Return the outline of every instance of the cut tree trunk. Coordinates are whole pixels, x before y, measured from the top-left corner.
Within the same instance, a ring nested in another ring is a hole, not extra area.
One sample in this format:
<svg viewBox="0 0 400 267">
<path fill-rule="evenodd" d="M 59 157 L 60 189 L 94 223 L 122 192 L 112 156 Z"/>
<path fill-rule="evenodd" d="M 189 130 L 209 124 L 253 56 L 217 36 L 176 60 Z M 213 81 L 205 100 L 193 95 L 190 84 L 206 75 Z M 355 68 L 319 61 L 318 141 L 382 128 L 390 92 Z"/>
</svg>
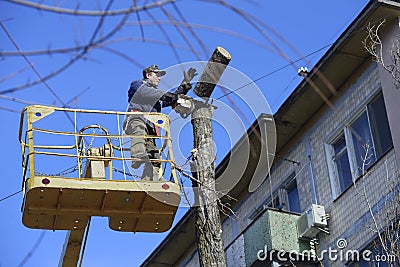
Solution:
<svg viewBox="0 0 400 267">
<path fill-rule="evenodd" d="M 204 267 L 217 266 L 226 266 L 221 224 L 218 203 L 218 195 L 215 189 L 215 159 L 212 124 L 213 106 L 199 101 L 195 101 L 195 109 L 192 114 L 191 121 L 193 127 L 194 143 L 192 169 L 192 173 L 195 179 L 193 186 L 195 198 L 195 205 L 196 213 L 195 224 L 200 266 Z M 211 57 L 204 69 L 199 81 L 195 86 L 194 91 L 197 96 L 201 97 L 207 101 L 212 93 L 227 65 L 231 59 L 231 55 L 222 47 L 217 47 Z"/>
<path fill-rule="evenodd" d="M 217 47 L 214 51 L 206 66 L 205 67 L 203 72 L 198 82 L 193 90 L 196 95 L 206 100 L 210 97 L 215 87 L 230 61 L 231 59 L 231 55 L 225 49 L 221 47 Z"/>
<path fill-rule="evenodd" d="M 194 181 L 193 186 L 195 191 L 196 211 L 196 217 L 195 222 L 197 242 L 199 256 L 200 266 L 204 267 L 215 266 L 226 266 L 223 240 L 222 239 L 222 230 L 217 199 L 218 197 L 215 190 L 215 169 L 214 160 L 215 162 L 214 145 L 212 135 L 212 116 L 213 110 L 212 106 L 205 106 L 196 109 L 192 115 L 192 122 L 194 137 L 194 147 L 196 152 L 193 155 L 193 162 L 192 171 L 194 178 L 198 181 Z"/>
</svg>

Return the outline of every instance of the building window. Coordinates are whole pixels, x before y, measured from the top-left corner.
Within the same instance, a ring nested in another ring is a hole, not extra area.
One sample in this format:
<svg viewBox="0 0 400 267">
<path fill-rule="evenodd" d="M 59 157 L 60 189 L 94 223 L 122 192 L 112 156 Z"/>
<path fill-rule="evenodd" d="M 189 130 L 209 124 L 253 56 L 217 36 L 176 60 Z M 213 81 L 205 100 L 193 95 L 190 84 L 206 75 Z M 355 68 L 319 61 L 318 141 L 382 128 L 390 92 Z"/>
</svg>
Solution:
<svg viewBox="0 0 400 267">
<path fill-rule="evenodd" d="M 391 135 L 382 93 L 380 93 L 369 103 L 368 103 L 357 118 L 340 132 L 339 136 L 326 146 L 327 151 L 330 175 L 335 188 L 334 193 L 335 197 L 351 186 L 354 180 L 358 178 L 364 172 L 369 169 L 372 165 L 376 161 L 393 146 Z"/>
<path fill-rule="evenodd" d="M 272 201 L 271 199 L 267 205 L 267 207 L 272 208 L 276 208 L 281 209 L 282 207 L 281 202 L 278 195 L 274 195 Z"/>
<path fill-rule="evenodd" d="M 388 151 L 393 145 L 391 133 L 389 128 L 389 124 L 383 97 L 381 93 L 370 105 L 369 111 L 369 115 L 372 127 L 372 131 L 374 138 L 376 154 L 378 158 Z"/>
<path fill-rule="evenodd" d="M 362 170 L 366 170 L 370 165 L 376 161 L 375 150 L 374 152 L 373 144 L 372 135 L 368 119 L 367 112 L 365 112 L 351 125 L 350 132 L 351 130 L 354 151 L 356 162 L 356 169 L 355 171 L 357 175 L 362 175 Z"/>
<path fill-rule="evenodd" d="M 294 180 L 288 185 L 286 189 L 287 193 L 287 197 L 288 209 L 289 211 L 294 212 L 301 213 L 301 209 L 299 195 L 296 179 L 292 179 Z"/>
<path fill-rule="evenodd" d="M 341 192 L 351 185 L 352 181 L 352 176 L 351 174 L 349 161 L 347 149 L 344 134 L 342 134 L 332 145 L 332 146 L 334 153 L 333 160 L 335 168 L 335 175 L 338 179 L 339 185 Z"/>
<path fill-rule="evenodd" d="M 300 202 L 299 193 L 297 185 L 295 172 L 292 172 L 284 181 L 280 186 L 273 191 L 273 195 L 269 198 L 263 202 L 250 214 L 248 218 L 250 222 L 254 220 L 264 213 L 267 208 L 271 208 L 288 211 L 299 213 L 303 212 L 301 209 Z"/>
<path fill-rule="evenodd" d="M 255 220 L 264 213 L 264 211 L 268 208 L 280 208 L 281 206 L 278 194 L 276 193 L 275 192 L 272 198 L 270 198 L 259 205 L 248 217 L 249 223 Z"/>
</svg>

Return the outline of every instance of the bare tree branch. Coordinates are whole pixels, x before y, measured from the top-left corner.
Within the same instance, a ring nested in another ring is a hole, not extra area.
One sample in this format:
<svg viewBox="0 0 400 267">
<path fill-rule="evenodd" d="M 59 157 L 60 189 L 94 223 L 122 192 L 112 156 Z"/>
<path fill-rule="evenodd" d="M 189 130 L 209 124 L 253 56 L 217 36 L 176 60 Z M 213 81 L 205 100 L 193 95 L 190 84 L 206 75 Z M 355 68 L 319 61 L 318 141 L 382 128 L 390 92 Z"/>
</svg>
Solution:
<svg viewBox="0 0 400 267">
<path fill-rule="evenodd" d="M 0 109 L 3 110 L 10 112 L 16 113 L 20 113 L 20 111 L 19 111 L 5 107 L 0 106 Z"/>
<path fill-rule="evenodd" d="M 29 101 L 21 99 L 15 97 L 11 97 L 3 95 L 0 95 L 0 98 L 11 101 L 23 104 L 30 105 L 36 105 L 40 103 L 38 103 Z"/>
<path fill-rule="evenodd" d="M 400 226 L 399 220 L 400 216 L 400 202 L 398 177 L 391 178 L 386 160 L 385 163 L 386 176 L 384 180 L 384 195 L 378 196 L 384 198 L 384 202 L 383 207 L 379 210 L 375 209 L 371 200 L 372 197 L 377 197 L 368 194 L 367 190 L 368 186 L 366 181 L 370 173 L 366 171 L 367 167 L 371 164 L 368 162 L 372 155 L 372 149 L 367 142 L 363 147 L 365 152 L 362 157 L 362 161 L 360 182 L 353 180 L 354 187 L 357 194 L 363 197 L 372 221 L 372 226 L 366 227 L 377 236 L 377 241 L 375 241 L 375 248 L 382 248 L 382 251 L 386 257 L 387 263 L 392 264 L 400 262 L 399 240 Z M 378 197 L 378 202 L 380 201 Z"/>
<path fill-rule="evenodd" d="M 141 25 L 145 26 L 146 25 L 153 25 L 158 24 L 169 25 L 178 25 L 178 26 L 190 28 L 195 29 L 199 29 L 220 33 L 234 37 L 255 45 L 267 50 L 271 52 L 275 52 L 272 47 L 271 47 L 256 39 L 253 39 L 245 35 L 243 35 L 237 32 L 222 28 L 214 26 L 199 24 L 182 21 L 176 21 L 172 24 L 171 21 L 155 20 L 151 21 L 143 21 L 139 22 L 131 21 L 126 23 L 126 25 L 135 25 L 133 26 Z"/>
<path fill-rule="evenodd" d="M 191 50 L 184 46 L 176 44 L 165 42 L 161 40 L 145 38 L 145 41 L 140 37 L 125 37 L 123 38 L 119 38 L 108 41 L 105 41 L 101 43 L 94 43 L 92 48 L 102 48 L 115 43 L 131 41 L 135 41 L 151 43 L 166 46 L 173 47 L 180 50 Z M 88 45 L 81 45 L 79 46 L 70 47 L 64 48 L 60 48 L 40 50 L 22 51 L 27 56 L 37 56 L 57 54 L 67 54 L 73 52 L 78 52 L 83 49 Z M 21 56 L 20 53 L 12 51 L 5 51 L 0 52 L 0 56 L 9 57 Z"/>
<path fill-rule="evenodd" d="M 73 15 L 90 16 L 111 16 L 127 14 L 140 11 L 147 10 L 160 7 L 169 3 L 175 2 L 177 0 L 164 0 L 155 2 L 150 4 L 137 7 L 135 5 L 127 9 L 111 10 L 107 10 L 103 11 L 99 10 L 86 10 L 74 9 L 62 8 L 54 6 L 45 5 L 29 1 L 19 0 L 7 0 L 10 2 L 41 10 L 46 11 L 53 12 L 61 14 Z"/>
<path fill-rule="evenodd" d="M 367 37 L 363 41 L 363 45 L 367 52 L 372 56 L 373 60 L 382 66 L 392 77 L 394 81 L 395 88 L 400 89 L 400 36 L 398 36 L 393 40 L 390 51 L 391 58 L 390 62 L 386 61 L 383 56 L 383 44 L 381 39 L 379 35 L 379 31 L 382 26 L 385 22 L 385 20 L 381 20 L 377 25 L 368 25 L 367 30 Z"/>
<path fill-rule="evenodd" d="M 71 66 L 77 61 L 83 57 L 91 48 L 95 47 L 96 42 L 97 43 L 101 43 L 115 35 L 121 28 L 129 17 L 129 14 L 126 14 L 122 19 L 117 26 L 112 29 L 109 33 L 95 42 L 89 43 L 85 46 L 83 47 L 82 51 L 57 70 L 51 73 L 44 77 L 42 77 L 38 80 L 19 86 L 1 91 L 0 94 L 7 94 L 36 85 L 40 83 L 43 83 L 49 79 L 59 74 L 64 71 Z M 3 27 L 4 27 L 2 23 L 1 25 Z"/>
<path fill-rule="evenodd" d="M 37 76 L 39 78 L 39 82 L 43 83 L 45 86 L 59 102 L 65 105 L 63 101 L 55 92 L 41 75 L 38 71 L 30 61 L 23 53 L 22 51 L 17 44 L 8 31 L 1 21 L 0 22 L 0 26 L 6 34 L 9 39 L 27 63 Z"/>
<path fill-rule="evenodd" d="M 166 16 L 170 21 L 175 28 L 184 40 L 198 60 L 202 60 L 202 59 L 196 51 L 191 42 L 184 32 L 181 29 L 181 28 L 176 25 L 175 24 L 176 19 L 164 8 L 161 6 L 160 8 L 161 10 Z"/>
<path fill-rule="evenodd" d="M 143 43 L 144 41 L 145 43 L 145 38 L 143 26 L 142 27 L 141 21 L 140 12 L 136 11 L 137 21 L 138 19 L 141 35 Z M 137 5 L 137 0 L 134 0 L 134 7 L 138 6 Z"/>
<path fill-rule="evenodd" d="M 0 78 L 0 83 L 1 83 L 9 79 L 10 79 L 15 76 L 22 73 L 23 72 L 29 69 L 30 67 L 31 66 L 26 66 L 6 76 L 1 79 Z"/>
<path fill-rule="evenodd" d="M 162 25 L 156 24 L 157 26 L 160 30 L 166 39 L 171 48 L 174 55 L 178 62 L 181 63 L 182 61 L 180 56 L 177 52 L 169 35 Z M 150 17 L 153 21 L 157 21 L 155 17 L 154 17 L 147 9 L 146 12 Z"/>
<path fill-rule="evenodd" d="M 188 27 L 187 27 L 192 36 L 194 37 L 199 44 L 202 49 L 205 56 L 208 56 L 209 52 L 205 44 L 204 43 L 198 36 L 192 28 L 187 22 L 187 21 L 182 13 L 176 4 L 173 1 L 172 5 L 175 10 L 175 11 L 181 19 Z M 177 22 L 176 20 L 175 22 Z"/>
</svg>

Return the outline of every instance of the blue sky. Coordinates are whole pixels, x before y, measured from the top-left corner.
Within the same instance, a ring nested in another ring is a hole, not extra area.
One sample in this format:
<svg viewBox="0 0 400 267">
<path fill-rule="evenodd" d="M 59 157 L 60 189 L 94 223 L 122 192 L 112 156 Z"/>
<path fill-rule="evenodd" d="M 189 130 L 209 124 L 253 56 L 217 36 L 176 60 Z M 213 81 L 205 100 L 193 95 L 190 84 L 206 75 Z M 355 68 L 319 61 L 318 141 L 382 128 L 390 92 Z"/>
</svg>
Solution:
<svg viewBox="0 0 400 267">
<path fill-rule="evenodd" d="M 311 67 L 354 19 L 368 2 L 364 0 L 350 1 L 343 0 L 335 1 L 228 1 L 234 6 L 258 19 L 258 30 L 235 12 L 210 1 L 177 0 L 175 6 L 166 3 L 165 10 L 155 9 L 138 13 L 143 24 L 144 43 L 141 28 L 137 26 L 138 16 L 132 13 L 122 29 L 113 35 L 106 47 L 92 49 L 82 58 L 59 74 L 47 81 L 48 85 L 62 101 L 74 108 L 116 110 L 124 111 L 127 106 L 127 90 L 131 81 L 140 77 L 143 66 L 156 64 L 165 69 L 180 63 L 200 60 L 207 61 L 217 45 L 228 50 L 232 56 L 229 66 L 241 72 L 251 80 L 257 80 L 255 84 L 268 102 L 272 112 L 276 111 L 300 81 L 296 66 L 290 66 L 288 59 L 295 61 L 305 57 L 298 65 Z M 15 98 L 34 103 L 62 106 L 62 104 L 43 83 L 17 90 L 13 90 L 39 78 L 21 56 L 13 56 L 16 49 L 4 30 L 0 28 L 0 93 L 0 113 L 2 125 L 0 135 L 3 141 L 1 161 L 2 177 L 0 191 L 0 200 L 21 190 L 21 153 L 18 137 L 20 111 L 27 105 L 8 99 Z M 92 37 L 100 18 L 63 15 L 37 10 L 5 1 L 0 1 L 0 20 L 15 43 L 22 51 L 30 51 L 73 47 L 86 44 Z M 0 266 L 54 266 L 58 263 L 65 237 L 65 231 L 47 231 L 28 229 L 22 225 L 20 208 L 23 196 L 19 193 L 0 202 L 1 219 L 0 224 Z M 106 218 L 93 218 L 82 266 L 138 266 L 157 246 L 167 233 L 121 233 L 110 230 Z M 43 78 L 61 67 L 75 56 L 76 52 L 66 54 L 32 55 L 26 56 Z M 227 134 L 223 127 L 216 127 L 214 137 L 217 148 L 217 164 L 232 146 L 226 139 Z M 252 91 L 245 87 L 239 91 L 251 99 L 242 103 L 239 97 L 232 95 L 235 106 L 231 104 L 225 96 L 220 100 L 233 110 L 240 108 L 245 111 L 258 101 L 252 97 Z M 177 138 L 182 154 L 186 154 L 192 148 L 190 126 L 186 125 Z M 105 19 L 94 40 L 102 38 L 121 20 L 123 16 L 112 16 Z M 182 28 L 185 37 L 169 22 L 168 14 L 190 23 L 201 43 L 186 28 Z M 40 1 L 44 4 L 51 5 L 62 2 L 64 7 L 75 8 L 77 1 Z M 246 129 L 257 115 L 245 112 L 245 117 L 239 115 Z M 130 1 L 114 1 L 111 10 L 125 8 L 130 5 Z M 231 117 L 223 114 L 218 117 L 222 125 L 229 124 Z M 82 9 L 92 9 L 91 0 L 80 4 Z M 224 93 L 218 87 L 214 92 L 214 98 L 221 97 Z M 175 224 L 187 209 L 180 208 L 176 217 Z M 109 1 L 97 1 L 103 10 Z M 243 134 L 243 129 L 237 132 L 233 140 Z M 162 30 L 154 22 L 154 18 L 163 26 Z M 170 48 L 170 42 L 176 47 L 176 51 Z M 138 6 L 144 3 L 149 1 L 137 1 Z M 191 50 L 199 51 L 197 57 Z M 281 54 L 273 47 L 279 47 Z"/>
</svg>

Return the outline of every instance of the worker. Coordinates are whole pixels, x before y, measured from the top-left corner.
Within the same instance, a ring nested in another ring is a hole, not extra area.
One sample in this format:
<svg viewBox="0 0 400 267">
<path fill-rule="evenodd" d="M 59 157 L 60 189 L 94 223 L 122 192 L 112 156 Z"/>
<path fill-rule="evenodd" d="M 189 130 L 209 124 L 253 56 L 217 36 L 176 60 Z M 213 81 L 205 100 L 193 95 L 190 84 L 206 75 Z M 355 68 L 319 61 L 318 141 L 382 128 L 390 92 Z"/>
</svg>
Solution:
<svg viewBox="0 0 400 267">
<path fill-rule="evenodd" d="M 151 65 L 143 70 L 143 79 L 133 81 L 130 86 L 128 93 L 128 100 L 129 104 L 128 109 L 129 112 L 161 112 L 161 107 L 174 106 L 180 94 L 186 94 L 192 88 L 191 81 L 197 74 L 196 69 L 192 68 L 183 72 L 184 78 L 179 87 L 172 93 L 157 89 L 161 79 L 167 72 L 159 69 L 157 65 Z M 156 160 L 162 159 L 154 138 L 147 138 L 144 136 L 157 136 L 157 132 L 158 128 L 152 123 L 145 118 L 146 116 L 142 114 L 137 115 L 131 115 L 126 118 L 124 124 L 125 132 L 130 135 L 134 135 L 138 137 L 132 138 L 130 150 L 132 161 L 132 167 L 138 169 L 143 163 L 144 165 L 142 176 L 142 180 L 158 181 L 159 177 L 158 173 L 161 166 L 161 162 Z"/>
</svg>

